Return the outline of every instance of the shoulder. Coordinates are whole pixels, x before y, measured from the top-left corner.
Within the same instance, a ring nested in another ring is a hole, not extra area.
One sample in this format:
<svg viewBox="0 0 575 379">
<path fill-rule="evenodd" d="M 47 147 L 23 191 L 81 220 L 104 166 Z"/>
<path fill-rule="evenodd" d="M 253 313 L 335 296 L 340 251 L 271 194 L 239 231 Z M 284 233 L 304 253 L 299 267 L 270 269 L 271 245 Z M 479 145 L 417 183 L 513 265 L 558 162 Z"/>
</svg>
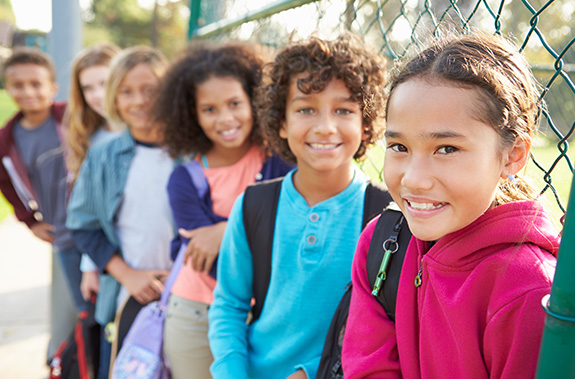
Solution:
<svg viewBox="0 0 575 379">
<path fill-rule="evenodd" d="M 52 114 L 55 120 L 60 124 L 63 120 L 66 109 L 67 103 L 65 102 L 54 102 L 52 106 Z"/>
<path fill-rule="evenodd" d="M 89 150 L 89 154 L 96 157 L 102 156 L 103 157 L 109 157 L 125 151 L 133 151 L 135 144 L 133 139 L 128 131 L 124 131 L 114 138 L 91 147 Z"/>
<path fill-rule="evenodd" d="M 518 245 L 510 245 L 485 259 L 476 266 L 473 277 L 483 278 L 481 286 L 482 290 L 490 293 L 489 313 L 494 314 L 514 303 L 519 303 L 523 302 L 536 292 L 541 292 L 549 293 L 552 283 L 556 265 L 556 258 L 548 251 L 532 243 L 526 243 Z"/>
<path fill-rule="evenodd" d="M 12 138 L 13 129 L 16 122 L 18 120 L 22 117 L 22 112 L 18 112 L 13 115 L 11 119 L 7 121 L 5 125 L 0 130 L 0 150 L 3 151 L 8 148 L 8 144 L 9 145 Z"/>
<path fill-rule="evenodd" d="M 169 179 L 168 184 L 168 189 L 179 188 L 182 186 L 190 187 L 193 183 L 190 175 L 188 167 L 186 167 L 190 165 L 190 161 L 182 164 L 175 167 L 172 172 Z"/>
<path fill-rule="evenodd" d="M 296 166 L 283 160 L 275 153 L 270 156 L 266 158 L 262 166 L 262 176 L 264 180 L 271 179 L 277 177 L 285 175 Z"/>
</svg>

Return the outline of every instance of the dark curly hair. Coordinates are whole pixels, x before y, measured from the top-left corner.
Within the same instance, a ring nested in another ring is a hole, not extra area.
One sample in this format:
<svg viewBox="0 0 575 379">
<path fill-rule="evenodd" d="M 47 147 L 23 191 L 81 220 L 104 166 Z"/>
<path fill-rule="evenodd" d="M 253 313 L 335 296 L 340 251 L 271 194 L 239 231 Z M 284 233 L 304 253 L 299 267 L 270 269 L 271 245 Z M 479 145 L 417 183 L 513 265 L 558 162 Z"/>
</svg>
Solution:
<svg viewBox="0 0 575 379">
<path fill-rule="evenodd" d="M 190 46 L 184 51 L 182 57 L 174 63 L 164 78 L 160 87 L 154 110 L 155 117 L 163 129 L 163 143 L 169 154 L 174 158 L 188 155 L 205 154 L 212 148 L 213 143 L 204 133 L 198 122 L 196 100 L 196 91 L 198 86 L 212 77 L 232 77 L 240 82 L 245 92 L 252 103 L 252 109 L 253 127 L 250 136 L 252 143 L 262 146 L 263 140 L 253 105 L 254 92 L 261 79 L 261 69 L 264 62 L 264 58 L 257 46 L 239 42 L 231 42 L 221 46 L 204 43 L 197 43 Z"/>
<path fill-rule="evenodd" d="M 352 95 L 352 100 L 357 102 L 362 110 L 363 117 L 364 139 L 354 155 L 355 160 L 363 158 L 368 147 L 382 137 L 384 112 L 386 96 L 385 91 L 386 78 L 385 61 L 383 57 L 371 51 L 357 38 L 348 33 L 332 41 L 328 41 L 315 37 L 303 42 L 289 45 L 278 53 L 274 61 L 264 67 L 264 75 L 256 97 L 256 106 L 263 131 L 272 148 L 285 160 L 296 164 L 296 159 L 290 149 L 286 140 L 280 137 L 279 133 L 285 119 L 288 91 L 293 78 L 302 73 L 307 76 L 297 79 L 297 86 L 300 91 L 306 94 L 321 92 L 334 79 L 342 80 Z"/>
<path fill-rule="evenodd" d="M 434 82 L 439 80 L 459 87 L 476 89 L 482 101 L 478 102 L 475 116 L 484 123 L 493 127 L 498 134 L 503 147 L 511 147 L 519 138 L 530 142 L 537 128 L 541 111 L 538 84 L 531 71 L 528 63 L 513 43 L 503 37 L 479 33 L 468 35 L 452 35 L 434 40 L 431 45 L 409 61 L 398 71 L 392 74 L 389 98 L 393 96 L 395 89 L 401 84 L 415 78 Z M 519 200 L 533 200 L 537 196 L 535 190 L 522 177 L 511 181 L 501 179 L 496 197 L 496 204 L 502 204 Z"/>
</svg>

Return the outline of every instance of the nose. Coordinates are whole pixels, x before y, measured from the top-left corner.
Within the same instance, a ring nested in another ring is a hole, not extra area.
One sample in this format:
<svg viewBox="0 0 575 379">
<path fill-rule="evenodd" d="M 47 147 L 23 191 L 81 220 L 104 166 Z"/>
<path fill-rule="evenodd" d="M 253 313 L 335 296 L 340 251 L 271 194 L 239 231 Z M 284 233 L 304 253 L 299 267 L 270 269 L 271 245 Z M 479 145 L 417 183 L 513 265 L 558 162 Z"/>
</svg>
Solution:
<svg viewBox="0 0 575 379">
<path fill-rule="evenodd" d="M 218 121 L 221 122 L 228 122 L 234 119 L 232 111 L 226 107 L 222 107 L 221 111 L 218 114 Z"/>
<path fill-rule="evenodd" d="M 148 90 L 136 90 L 134 92 L 132 100 L 134 104 L 141 105 L 147 104 L 150 100 L 151 98 L 150 94 L 146 92 Z"/>
<path fill-rule="evenodd" d="M 105 88 L 104 86 L 100 86 L 94 89 L 94 98 L 100 101 L 101 101 L 104 99 L 105 95 Z"/>
<path fill-rule="evenodd" d="M 423 157 L 414 156 L 404 165 L 401 181 L 402 186 L 415 192 L 429 190 L 432 188 L 434 183 L 431 164 Z"/>
<path fill-rule="evenodd" d="M 314 129 L 316 133 L 323 134 L 331 134 L 335 133 L 336 129 L 336 122 L 333 116 L 329 110 L 320 110 L 320 114 L 317 121 L 318 121 Z"/>
</svg>

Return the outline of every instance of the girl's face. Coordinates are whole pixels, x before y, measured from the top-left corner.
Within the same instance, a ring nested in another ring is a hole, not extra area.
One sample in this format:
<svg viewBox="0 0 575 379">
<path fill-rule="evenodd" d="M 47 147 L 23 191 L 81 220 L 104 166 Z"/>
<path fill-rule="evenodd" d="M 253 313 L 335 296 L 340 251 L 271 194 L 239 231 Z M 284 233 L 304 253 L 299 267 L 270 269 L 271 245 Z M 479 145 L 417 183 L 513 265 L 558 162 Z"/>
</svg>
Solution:
<svg viewBox="0 0 575 379">
<path fill-rule="evenodd" d="M 159 84 L 159 80 L 148 65 L 141 63 L 132 68 L 124 77 L 120 83 L 117 90 L 115 103 L 119 114 L 124 122 L 129 126 L 131 132 L 135 139 L 147 142 L 155 142 L 149 140 L 150 136 L 155 134 L 156 131 L 151 119 L 151 111 L 157 88 Z"/>
<path fill-rule="evenodd" d="M 105 104 L 104 100 L 106 83 L 108 72 L 108 67 L 104 65 L 97 65 L 83 69 L 79 74 L 79 82 L 83 96 L 88 106 L 102 117 L 106 118 Z"/>
<path fill-rule="evenodd" d="M 491 126 L 478 120 L 477 114 L 480 100 L 476 90 L 453 86 L 445 82 L 429 82 L 419 79 L 411 79 L 397 87 L 389 100 L 386 135 L 386 152 L 384 164 L 384 177 L 394 200 L 401 208 L 414 235 L 421 240 L 434 241 L 450 233 L 460 230 L 474 221 L 493 205 L 496 191 L 500 178 L 512 173 L 508 163 L 509 154 L 515 149 L 502 147 L 499 136 Z"/>
<path fill-rule="evenodd" d="M 232 77 L 211 77 L 196 87 L 196 100 L 198 120 L 200 126 L 205 134 L 213 143 L 215 149 L 248 149 L 251 144 L 249 137 L 253 127 L 253 121 L 251 103 L 240 81 Z"/>
</svg>

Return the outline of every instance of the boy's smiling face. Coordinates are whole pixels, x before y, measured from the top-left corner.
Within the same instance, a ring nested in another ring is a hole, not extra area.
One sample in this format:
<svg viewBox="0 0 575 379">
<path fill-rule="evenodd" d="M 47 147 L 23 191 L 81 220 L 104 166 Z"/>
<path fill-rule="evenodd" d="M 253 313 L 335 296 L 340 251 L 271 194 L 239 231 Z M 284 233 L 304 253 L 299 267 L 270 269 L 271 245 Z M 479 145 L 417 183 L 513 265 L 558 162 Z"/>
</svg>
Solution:
<svg viewBox="0 0 575 379">
<path fill-rule="evenodd" d="M 54 82 L 49 70 L 42 66 L 31 63 L 19 63 L 7 68 L 5 72 L 5 87 L 7 92 L 14 100 L 20 110 L 25 114 L 48 111 L 54 100 L 58 87 Z"/>
<path fill-rule="evenodd" d="M 323 173 L 340 173 L 344 178 L 349 175 L 354 155 L 360 146 L 363 136 L 363 125 L 362 110 L 359 104 L 351 99 L 351 94 L 342 80 L 332 79 L 323 91 L 306 94 L 297 89 L 297 81 L 299 77 L 295 77 L 290 84 L 286 105 L 286 116 L 285 121 L 280 130 L 280 137 L 286 139 L 291 150 L 296 158 L 299 171 L 318 174 Z"/>
</svg>

